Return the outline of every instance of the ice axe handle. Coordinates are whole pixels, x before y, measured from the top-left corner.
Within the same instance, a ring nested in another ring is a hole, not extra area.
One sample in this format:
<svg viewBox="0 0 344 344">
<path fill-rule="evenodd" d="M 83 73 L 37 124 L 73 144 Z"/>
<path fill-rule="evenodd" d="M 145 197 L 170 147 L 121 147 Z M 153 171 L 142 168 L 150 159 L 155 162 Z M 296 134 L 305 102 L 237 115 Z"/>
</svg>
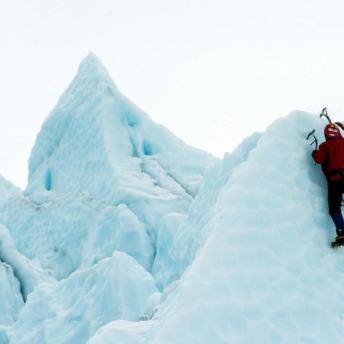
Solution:
<svg viewBox="0 0 344 344">
<path fill-rule="evenodd" d="M 318 147 L 318 141 L 314 134 L 315 134 L 315 129 L 314 129 L 308 134 L 307 139 L 308 140 L 310 136 L 313 136 L 314 140 L 310 145 L 313 145 L 315 142 L 316 148 L 317 151 Z"/>
<path fill-rule="evenodd" d="M 327 112 L 327 108 L 325 107 L 322 111 L 320 115 L 320 117 L 325 116 L 329 122 L 330 123 L 332 123 L 331 119 L 329 117 Z"/>
</svg>

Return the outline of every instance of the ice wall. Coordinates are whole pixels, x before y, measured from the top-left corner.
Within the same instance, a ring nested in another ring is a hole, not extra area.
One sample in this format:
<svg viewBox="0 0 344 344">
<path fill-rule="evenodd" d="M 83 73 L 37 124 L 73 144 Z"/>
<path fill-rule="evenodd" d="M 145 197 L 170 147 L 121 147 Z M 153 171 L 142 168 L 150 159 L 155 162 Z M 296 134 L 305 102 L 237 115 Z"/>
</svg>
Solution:
<svg viewBox="0 0 344 344">
<path fill-rule="evenodd" d="M 0 224 L 0 257 L 1 261 L 5 262 L 13 268 L 13 272 L 18 279 L 20 283 L 20 287 L 22 296 L 25 302 L 28 295 L 33 291 L 35 287 L 41 283 L 46 283 L 50 284 L 55 282 L 55 279 L 53 278 L 46 272 L 41 269 L 40 266 L 36 266 L 32 261 L 20 253 L 18 252 L 13 239 L 9 233 L 7 228 Z"/>
<path fill-rule="evenodd" d="M 222 161 L 216 162 L 210 167 L 207 175 L 196 198 L 191 205 L 187 216 L 172 213 L 164 216 L 159 233 L 157 245 L 157 254 L 154 263 L 152 272 L 156 280 L 158 288 L 162 290 L 172 282 L 179 279 L 186 269 L 192 262 L 200 247 L 202 247 L 212 231 L 211 219 L 217 215 L 217 211 L 213 207 L 222 191 L 236 169 L 247 160 L 249 154 L 256 146 L 262 134 L 258 133 L 254 133 L 240 144 L 233 153 L 225 155 Z"/>
<path fill-rule="evenodd" d="M 319 167 L 315 165 L 311 157 L 311 149 L 306 139 L 308 132 L 315 128 L 321 141 L 325 123 L 315 116 L 305 113 L 295 112 L 287 117 L 276 121 L 258 141 L 255 148 L 247 147 L 248 159 L 231 171 L 225 159 L 215 168 L 223 173 L 227 170 L 229 178 L 223 184 L 205 222 L 197 230 L 207 235 L 206 240 L 196 240 L 200 235 L 194 235 L 190 245 L 189 232 L 196 233 L 192 225 L 185 228 L 184 243 L 179 231 L 183 223 L 175 233 L 179 237 L 170 239 L 175 245 L 176 252 L 183 252 L 178 263 L 181 267 L 190 264 L 154 319 L 144 343 L 288 343 L 342 343 L 344 334 L 343 320 L 344 302 L 343 282 L 344 278 L 344 249 L 335 251 L 329 246 L 336 234 L 331 220 L 327 213 L 326 194 L 326 182 Z M 193 261 L 188 259 L 186 249 L 198 243 L 198 251 Z M 211 190 L 205 187 L 207 180 L 198 196 L 206 198 L 202 191 L 211 195 Z M 194 216 L 189 214 L 185 224 Z"/>
</svg>

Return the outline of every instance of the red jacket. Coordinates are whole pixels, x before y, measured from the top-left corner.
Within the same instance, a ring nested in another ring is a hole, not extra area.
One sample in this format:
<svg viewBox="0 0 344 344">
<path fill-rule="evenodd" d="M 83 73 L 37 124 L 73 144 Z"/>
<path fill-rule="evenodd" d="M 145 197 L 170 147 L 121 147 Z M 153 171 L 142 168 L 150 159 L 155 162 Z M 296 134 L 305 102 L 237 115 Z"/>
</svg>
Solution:
<svg viewBox="0 0 344 344">
<path fill-rule="evenodd" d="M 332 171 L 344 169 L 344 140 L 342 136 L 338 138 L 326 138 L 326 141 L 320 144 L 319 150 L 313 152 L 313 158 L 316 163 L 321 164 L 323 172 L 327 177 L 330 173 L 329 180 L 340 180 L 341 176 L 339 173 L 331 174 Z"/>
</svg>

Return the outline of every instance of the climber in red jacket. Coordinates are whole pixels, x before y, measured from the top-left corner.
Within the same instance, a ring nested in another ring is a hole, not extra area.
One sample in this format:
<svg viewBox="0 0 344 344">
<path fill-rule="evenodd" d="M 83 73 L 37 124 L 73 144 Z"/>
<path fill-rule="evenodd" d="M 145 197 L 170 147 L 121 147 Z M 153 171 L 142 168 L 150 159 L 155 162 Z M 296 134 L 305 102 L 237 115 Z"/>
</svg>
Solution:
<svg viewBox="0 0 344 344">
<path fill-rule="evenodd" d="M 328 197 L 329 213 L 331 216 L 335 225 L 337 234 L 336 240 L 332 243 L 332 247 L 337 247 L 342 244 L 344 245 L 344 220 L 341 211 L 342 194 L 344 193 L 344 139 L 341 134 L 338 125 L 344 130 L 344 125 L 339 122 L 331 123 L 326 126 L 324 130 L 326 141 L 320 144 L 319 149 L 313 151 L 312 155 L 315 162 L 320 164 L 328 182 Z"/>
</svg>

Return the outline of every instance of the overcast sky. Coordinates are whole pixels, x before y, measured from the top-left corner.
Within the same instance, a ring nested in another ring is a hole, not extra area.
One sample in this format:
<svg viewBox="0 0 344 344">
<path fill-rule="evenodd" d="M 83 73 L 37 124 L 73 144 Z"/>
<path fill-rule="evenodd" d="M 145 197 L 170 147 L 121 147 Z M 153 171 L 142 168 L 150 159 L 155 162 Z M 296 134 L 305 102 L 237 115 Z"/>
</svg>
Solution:
<svg viewBox="0 0 344 344">
<path fill-rule="evenodd" d="M 242 139 L 254 131 L 262 131 L 277 118 L 282 117 L 296 109 L 317 113 L 326 105 L 334 119 L 344 119 L 344 1 L 294 0 L 283 1 L 275 0 L 88 0 L 0 0 L 0 173 L 15 184 L 25 188 L 27 179 L 27 161 L 41 125 L 75 75 L 82 59 L 91 51 L 100 58 L 121 91 L 150 116 L 156 122 L 164 125 L 187 143 L 222 157 L 224 153 L 232 151 Z"/>
</svg>

